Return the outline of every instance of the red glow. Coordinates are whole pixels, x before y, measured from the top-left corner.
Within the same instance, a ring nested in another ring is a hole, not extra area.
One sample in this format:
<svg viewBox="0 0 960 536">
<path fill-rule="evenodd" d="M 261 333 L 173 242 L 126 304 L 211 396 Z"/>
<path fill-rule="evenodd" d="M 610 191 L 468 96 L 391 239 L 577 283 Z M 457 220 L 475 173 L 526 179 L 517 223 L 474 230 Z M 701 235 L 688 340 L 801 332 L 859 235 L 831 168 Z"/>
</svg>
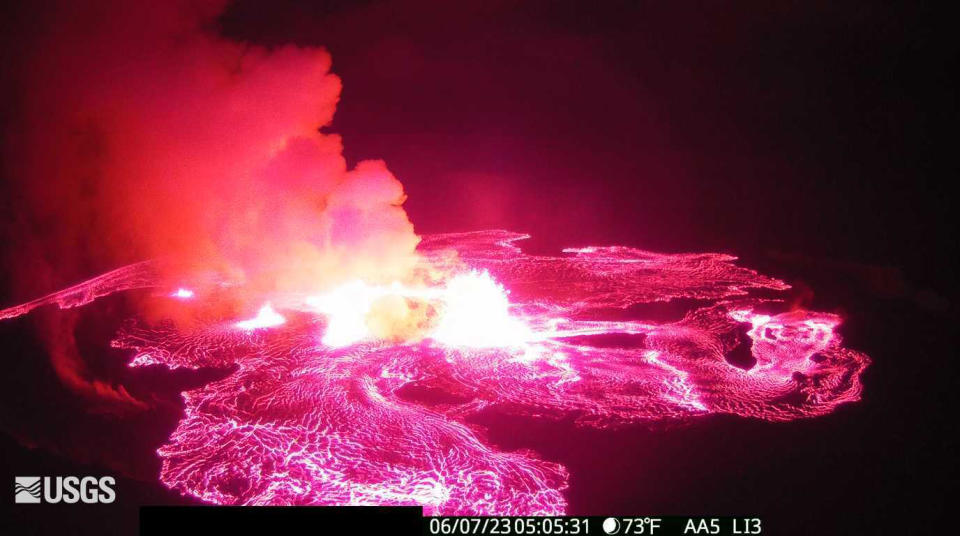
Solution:
<svg viewBox="0 0 960 536">
<path fill-rule="evenodd" d="M 183 394 L 186 414 L 159 453 L 163 460 L 161 482 L 181 492 L 217 504 L 421 504 L 430 514 L 558 514 L 566 511 L 567 469 L 529 452 L 502 452 L 486 444 L 463 419 L 488 407 L 542 419 L 576 415 L 579 425 L 603 428 L 724 413 L 778 422 L 827 414 L 840 404 L 858 400 L 868 356 L 841 346 L 836 315 L 799 310 L 776 314 L 764 312 L 778 301 L 751 296 L 754 290 L 783 291 L 787 284 L 733 264 L 734 257 L 714 254 L 663 255 L 624 247 L 570 249 L 564 257 L 530 256 L 512 244 L 524 236 L 501 231 L 424 236 L 419 253 L 437 266 L 447 264 L 452 249 L 467 269 L 450 264 L 451 277 L 439 284 L 418 289 L 360 284 L 317 297 L 276 294 L 251 324 L 211 321 L 186 331 L 167 323 L 124 328 L 112 344 L 131 352 L 131 366 L 160 365 L 173 368 L 237 367 L 229 376 Z M 371 304 L 354 298 L 374 294 L 398 294 L 434 302 L 438 317 L 426 325 L 422 337 L 398 342 L 377 339 L 362 320 Z M 145 264 L 130 266 L 35 302 L 74 306 L 111 292 L 149 285 Z M 628 306 L 689 297 L 704 301 L 675 323 L 622 317 Z M 727 360 L 738 345 L 749 344 L 753 365 L 735 365 Z M 441 403 L 422 400 L 408 394 L 417 388 L 445 394 Z M 26 313 L 31 304 L 0 311 L 0 319 Z M 332 340 L 327 338 L 341 313 L 342 331 Z M 485 304 L 471 311 L 469 303 Z"/>
</svg>

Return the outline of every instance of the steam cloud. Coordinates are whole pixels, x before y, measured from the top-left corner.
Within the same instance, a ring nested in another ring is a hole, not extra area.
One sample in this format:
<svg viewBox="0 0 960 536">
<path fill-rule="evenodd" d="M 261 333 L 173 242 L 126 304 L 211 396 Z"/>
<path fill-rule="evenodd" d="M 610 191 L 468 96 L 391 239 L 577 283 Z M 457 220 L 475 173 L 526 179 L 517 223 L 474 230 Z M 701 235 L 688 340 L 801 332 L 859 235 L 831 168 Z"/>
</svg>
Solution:
<svg viewBox="0 0 960 536">
<path fill-rule="evenodd" d="M 106 2 L 88 4 L 64 3 L 46 15 L 38 33 L 23 54 L 18 79 L 19 115 L 8 133 L 4 161 L 20 202 L 8 241 L 17 298 L 44 293 L 105 268 L 148 258 L 163 259 L 164 277 L 173 282 L 212 270 L 244 282 L 246 287 L 265 292 L 281 290 L 313 291 L 353 278 L 380 281 L 404 279 L 415 263 L 418 238 L 402 207 L 405 196 L 402 186 L 381 161 L 365 161 L 348 170 L 339 136 L 318 132 L 331 122 L 341 89 L 340 79 L 330 73 L 331 57 L 322 49 L 287 46 L 271 50 L 225 39 L 216 35 L 215 19 L 224 7 L 223 1 Z M 75 350 L 70 325 L 48 322 L 41 325 L 56 367 L 67 384 L 102 399 L 105 387 L 86 380 Z"/>
</svg>

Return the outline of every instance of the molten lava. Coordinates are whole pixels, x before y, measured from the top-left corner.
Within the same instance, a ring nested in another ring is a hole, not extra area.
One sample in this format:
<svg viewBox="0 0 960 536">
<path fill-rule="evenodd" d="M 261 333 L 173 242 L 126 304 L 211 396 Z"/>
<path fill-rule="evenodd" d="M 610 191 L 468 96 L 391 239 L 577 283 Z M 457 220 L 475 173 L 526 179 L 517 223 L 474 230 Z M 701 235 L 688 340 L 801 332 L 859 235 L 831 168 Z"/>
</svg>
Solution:
<svg viewBox="0 0 960 536">
<path fill-rule="evenodd" d="M 240 329 L 246 331 L 275 327 L 285 323 L 285 318 L 275 311 L 269 303 L 260 308 L 256 316 L 250 319 L 236 322 L 235 326 Z"/>
<path fill-rule="evenodd" d="M 510 314 L 507 291 L 493 279 L 489 272 L 473 270 L 453 277 L 443 286 L 436 288 L 411 288 L 396 282 L 388 286 L 374 287 L 358 281 L 341 286 L 326 294 L 307 297 L 304 302 L 317 312 L 326 315 L 327 321 L 322 341 L 326 346 L 337 347 L 379 339 L 396 339 L 396 334 L 407 335 L 400 340 L 428 337 L 444 345 L 478 347 L 519 346 L 529 341 L 534 336 L 522 322 Z M 403 326 L 412 322 L 415 326 Z"/>
<path fill-rule="evenodd" d="M 315 296 L 276 295 L 252 318 L 211 322 L 187 329 L 168 322 L 128 325 L 117 336 L 112 345 L 130 351 L 132 366 L 236 368 L 225 378 L 183 393 L 186 414 L 159 453 L 163 460 L 160 480 L 173 489 L 216 504 L 418 504 L 431 514 L 564 514 L 567 470 L 530 452 L 502 452 L 486 443 L 464 419 L 488 408 L 539 418 L 574 416 L 580 425 L 601 428 L 726 413 L 778 422 L 827 414 L 840 404 L 858 400 L 868 356 L 841 346 L 836 315 L 800 310 L 774 312 L 780 301 L 750 294 L 786 290 L 787 284 L 733 264 L 734 257 L 714 254 L 663 255 L 624 247 L 575 249 L 562 258 L 524 255 L 513 243 L 526 236 L 500 231 L 425 236 L 419 254 L 436 265 L 450 264 L 450 276 L 438 285 L 374 285 L 356 281 Z M 125 267 L 65 291 L 0 312 L 0 319 L 20 315 L 41 304 L 75 307 L 112 292 L 157 285 L 151 263 Z M 698 300 L 678 322 L 648 320 L 630 307 L 681 298 Z M 198 299 L 180 289 L 157 294 L 155 299 Z M 427 400 L 414 394 L 427 391 L 444 395 Z"/>
</svg>

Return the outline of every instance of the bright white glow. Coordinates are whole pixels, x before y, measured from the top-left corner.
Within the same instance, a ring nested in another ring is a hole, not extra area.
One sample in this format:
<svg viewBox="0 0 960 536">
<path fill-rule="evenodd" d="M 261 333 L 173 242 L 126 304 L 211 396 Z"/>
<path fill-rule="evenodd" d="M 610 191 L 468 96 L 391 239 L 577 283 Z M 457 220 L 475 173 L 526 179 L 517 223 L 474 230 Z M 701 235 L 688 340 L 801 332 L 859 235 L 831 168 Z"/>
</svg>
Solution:
<svg viewBox="0 0 960 536">
<path fill-rule="evenodd" d="M 285 318 L 275 311 L 269 303 L 259 309 L 257 316 L 251 319 L 234 323 L 237 328 L 249 331 L 259 329 L 273 327 L 285 323 Z"/>
<path fill-rule="evenodd" d="M 305 301 L 311 309 L 328 317 L 328 322 L 322 341 L 326 346 L 341 347 L 374 338 L 367 321 L 374 301 L 384 296 L 395 295 L 428 300 L 436 305 L 441 319 L 427 337 L 446 345 L 476 347 L 514 346 L 523 344 L 533 338 L 531 330 L 522 322 L 509 314 L 508 292 L 485 271 L 472 271 L 454 277 L 443 287 L 426 289 L 406 287 L 396 282 L 388 286 L 370 286 L 360 281 L 349 283 L 322 295 L 308 297 Z"/>
<path fill-rule="evenodd" d="M 456 276 L 448 282 L 443 293 L 443 308 L 440 322 L 430 338 L 447 345 L 456 346 L 483 347 L 516 346 L 521 345 L 532 338 L 532 333 L 524 323 L 510 315 L 509 308 L 508 292 L 485 271 L 473 271 Z"/>
<path fill-rule="evenodd" d="M 192 290 L 185 288 L 179 288 L 169 296 L 182 299 L 189 299 L 194 297 L 194 293 Z"/>
<path fill-rule="evenodd" d="M 382 293 L 375 288 L 371 287 L 360 281 L 356 281 L 339 287 L 324 295 L 307 297 L 306 303 L 316 311 L 325 314 L 328 318 L 328 322 L 322 342 L 327 346 L 336 347 L 346 346 L 371 337 L 369 329 L 366 323 L 366 317 L 374 300 Z"/>
</svg>

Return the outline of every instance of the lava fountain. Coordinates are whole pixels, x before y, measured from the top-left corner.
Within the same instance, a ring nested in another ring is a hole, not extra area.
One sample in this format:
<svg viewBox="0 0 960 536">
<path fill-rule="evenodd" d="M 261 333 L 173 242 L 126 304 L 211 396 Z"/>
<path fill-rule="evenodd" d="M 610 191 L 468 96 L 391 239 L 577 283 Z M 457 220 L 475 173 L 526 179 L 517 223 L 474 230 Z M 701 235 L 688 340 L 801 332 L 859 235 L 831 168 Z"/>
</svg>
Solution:
<svg viewBox="0 0 960 536">
<path fill-rule="evenodd" d="M 516 245 L 527 236 L 502 230 L 425 236 L 417 253 L 442 275 L 428 282 L 373 283 L 358 279 L 319 293 L 274 292 L 251 316 L 228 319 L 215 317 L 187 326 L 170 321 L 137 319 L 116 334 L 112 346 L 129 351 L 131 367 L 216 368 L 233 370 L 226 377 L 183 393 L 185 415 L 158 453 L 162 460 L 161 481 L 167 486 L 210 503 L 256 505 L 422 505 L 427 514 L 550 515 L 566 513 L 567 469 L 532 452 L 504 452 L 485 442 L 467 418 L 487 408 L 542 419 L 573 417 L 579 425 L 604 429 L 639 423 L 691 420 L 718 412 L 778 422 L 817 416 L 860 398 L 860 375 L 870 362 L 866 355 L 843 347 L 836 330 L 841 318 L 832 314 L 787 309 L 776 295 L 789 288 L 786 283 L 734 265 L 735 257 L 717 254 L 659 254 L 626 247 L 593 247 L 567 250 L 559 257 L 528 255 Z M 154 289 L 153 299 L 188 306 L 190 301 L 227 299 L 238 287 L 211 279 L 205 287 L 166 287 L 153 262 L 130 265 L 35 301 L 0 311 L 0 319 L 22 315 L 39 306 L 79 307 L 107 294 L 140 288 Z M 644 319 L 635 306 L 680 300 L 693 304 L 677 322 Z"/>
</svg>

